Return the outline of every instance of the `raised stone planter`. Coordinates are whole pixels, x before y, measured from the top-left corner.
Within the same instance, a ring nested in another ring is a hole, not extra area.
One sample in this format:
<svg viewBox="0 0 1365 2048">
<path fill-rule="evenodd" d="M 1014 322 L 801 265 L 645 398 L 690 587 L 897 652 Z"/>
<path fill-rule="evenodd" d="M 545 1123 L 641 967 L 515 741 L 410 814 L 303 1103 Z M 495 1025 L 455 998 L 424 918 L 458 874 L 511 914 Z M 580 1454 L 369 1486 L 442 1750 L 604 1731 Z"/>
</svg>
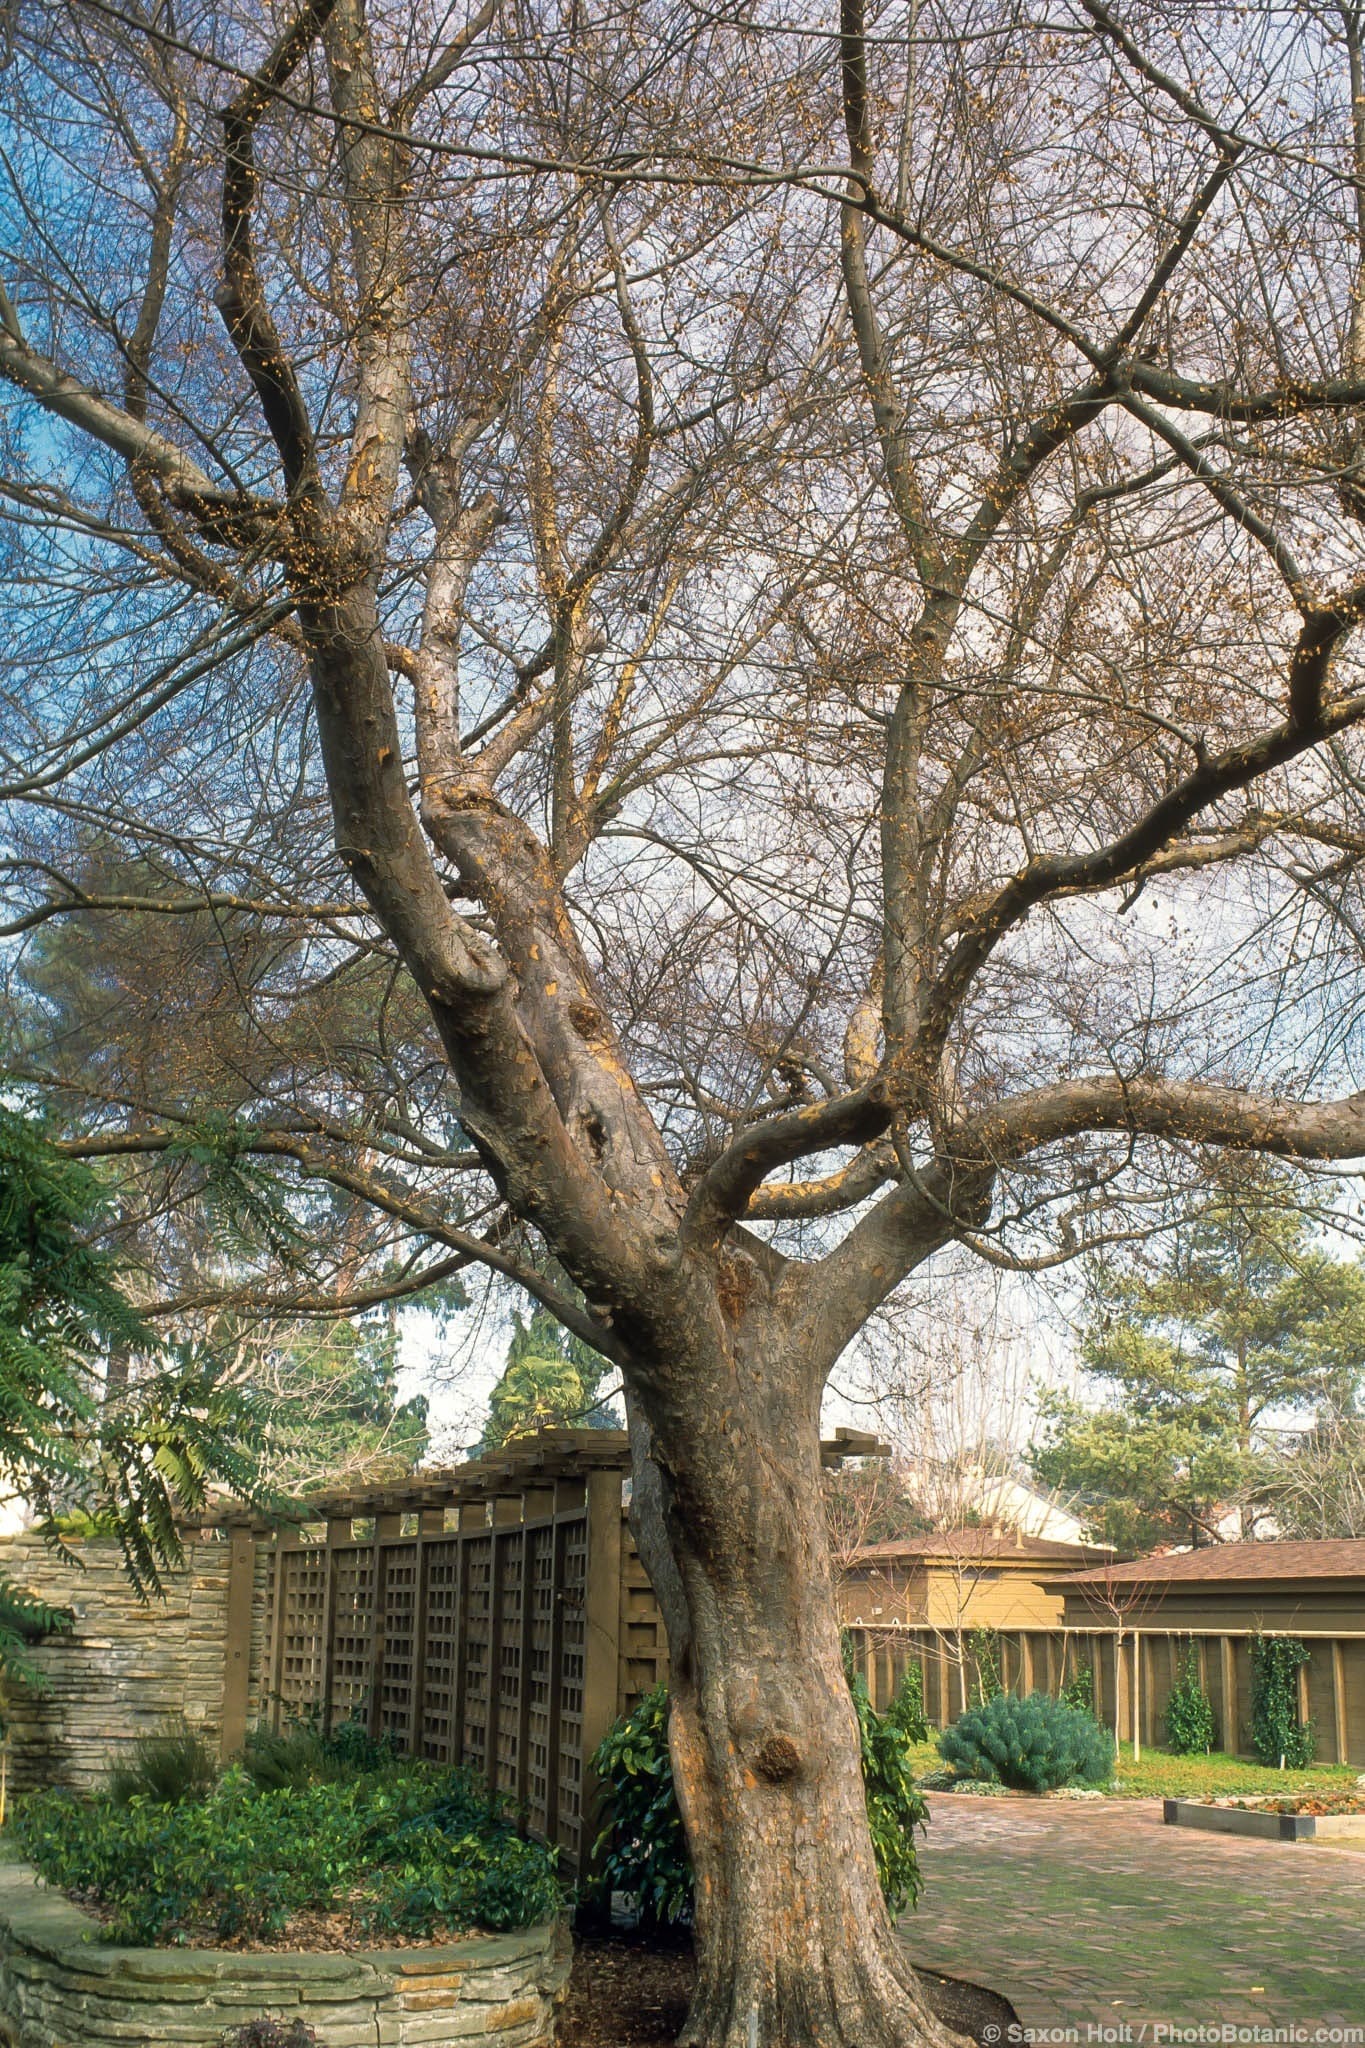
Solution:
<svg viewBox="0 0 1365 2048">
<path fill-rule="evenodd" d="M 1162 1802 L 1164 1823 L 1215 1832 L 1285 1841 L 1299 1841 L 1334 1836 L 1365 1836 L 1365 1814 L 1318 1815 L 1216 1805 L 1208 1802 L 1167 1799 Z"/>
<path fill-rule="evenodd" d="M 500 2048 L 552 2048 L 555 2012 L 567 1982 L 570 1954 L 567 1930 L 552 1921 L 513 1934 L 478 1936 L 445 1946 L 347 1954 L 120 1948 L 102 1944 L 96 1923 L 59 1894 L 40 1886 L 28 1865 L 16 1863 L 0 1868 L 0 2045 L 11 2048 L 217 2048 L 225 2030 L 266 2013 L 301 2018 L 316 2031 L 323 2048 L 431 2048 L 483 2039 Z"/>
</svg>

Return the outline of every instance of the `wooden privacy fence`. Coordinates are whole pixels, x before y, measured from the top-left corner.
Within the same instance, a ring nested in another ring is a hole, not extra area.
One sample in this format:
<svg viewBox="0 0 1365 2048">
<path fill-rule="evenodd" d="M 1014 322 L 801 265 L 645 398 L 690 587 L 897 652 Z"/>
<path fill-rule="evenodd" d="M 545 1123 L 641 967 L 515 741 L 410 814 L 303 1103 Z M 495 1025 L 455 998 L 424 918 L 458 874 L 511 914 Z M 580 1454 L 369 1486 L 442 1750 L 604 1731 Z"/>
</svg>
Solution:
<svg viewBox="0 0 1365 2048">
<path fill-rule="evenodd" d="M 225 1754 L 241 1744 L 254 1698 L 275 1728 L 297 1718 L 316 1719 L 326 1730 L 358 1718 L 404 1753 L 468 1767 L 523 1806 L 532 1829 L 560 1846 L 566 1866 L 581 1870 L 590 1854 L 595 1824 L 591 1755 L 616 1718 L 668 1673 L 662 1621 L 625 1520 L 626 1437 L 618 1431 L 547 1431 L 520 1447 L 397 1486 L 310 1499 L 287 1527 L 233 1530 L 242 1551 L 237 1608 L 229 1601 L 228 1683 L 222 1739 Z M 260 1583 L 259 1550 L 265 1551 L 264 1624 L 252 1629 L 249 1587 Z"/>
<path fill-rule="evenodd" d="M 1096 1716 L 1140 1749 L 1161 1742 L 1166 1705 L 1178 1673 L 1192 1647 L 1201 1684 L 1213 1706 L 1222 1750 L 1250 1756 L 1251 1654 L 1253 1631 L 1172 1626 L 1110 1626 L 986 1630 L 987 1645 L 1006 1691 L 1060 1693 L 1083 1666 L 1091 1670 Z M 884 1710 L 912 1661 L 922 1668 L 926 1719 L 943 1728 L 977 1698 L 981 1674 L 980 1647 L 973 1630 L 893 1624 L 849 1627 L 857 1668 L 864 1673 L 873 1704 Z M 1365 1632 L 1289 1627 L 1266 1631 L 1299 1637 L 1311 1654 L 1298 1673 L 1300 1717 L 1314 1723 L 1317 1753 L 1321 1761 L 1365 1763 Z"/>
<path fill-rule="evenodd" d="M 523 1808 L 532 1829 L 559 1845 L 568 1868 L 585 1869 L 598 1825 L 592 1755 L 614 1721 L 669 1674 L 663 1621 L 627 1522 L 628 1439 L 623 1431 L 548 1430 L 445 1472 L 421 1472 L 396 1485 L 310 1496 L 281 1527 L 229 1516 L 218 1526 L 231 1540 L 221 1752 L 240 1750 L 252 1720 L 315 1719 L 327 1731 L 355 1717 L 406 1753 L 468 1767 Z M 843 1429 L 821 1447 L 826 1465 L 880 1449 L 870 1435 Z"/>
</svg>

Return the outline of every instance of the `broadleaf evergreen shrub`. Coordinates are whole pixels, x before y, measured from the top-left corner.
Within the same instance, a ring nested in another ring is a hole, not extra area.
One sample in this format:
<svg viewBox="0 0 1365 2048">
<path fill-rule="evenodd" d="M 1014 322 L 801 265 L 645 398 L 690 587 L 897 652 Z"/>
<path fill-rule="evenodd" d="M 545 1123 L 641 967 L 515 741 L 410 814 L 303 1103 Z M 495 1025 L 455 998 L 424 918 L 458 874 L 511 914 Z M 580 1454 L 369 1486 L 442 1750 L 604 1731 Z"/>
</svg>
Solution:
<svg viewBox="0 0 1365 2048">
<path fill-rule="evenodd" d="M 107 1914 L 110 1938 L 132 1944 L 277 1935 L 302 1911 L 344 1912 L 368 1936 L 398 1933 L 428 1939 L 439 1930 L 511 1930 L 556 1915 L 564 1903 L 553 1849 L 518 1835 L 503 1807 L 462 1772 L 422 1763 L 404 1763 L 340 1780 L 258 1791 L 239 1767 L 226 1772 L 206 1798 L 169 1807 L 135 1795 L 126 1806 L 56 1790 L 17 1800 L 11 1825 L 19 1848 L 53 1887 L 90 1898 Z"/>
<path fill-rule="evenodd" d="M 1195 1645 L 1190 1642 L 1167 1701 L 1165 1717 L 1166 1746 L 1173 1753 L 1179 1755 L 1207 1754 L 1215 1747 L 1217 1733 L 1216 1722 L 1211 1701 L 1201 1686 Z"/>
<path fill-rule="evenodd" d="M 692 1912 L 693 1872 L 674 1787 L 667 1739 L 668 1697 L 666 1685 L 659 1685 L 613 1727 L 594 1755 L 593 1765 L 603 1789 L 604 1826 L 596 1844 L 605 1886 L 635 1895 L 643 1919 L 663 1923 L 689 1920 Z M 912 1831 L 926 1822 L 928 1807 L 915 1786 L 909 1750 L 912 1738 L 893 1718 L 875 1713 L 862 1678 L 854 1673 L 848 1680 L 857 1719 L 868 1822 L 881 1888 L 892 1913 L 917 1900 L 921 1885 Z"/>
<path fill-rule="evenodd" d="M 1109 1782 L 1113 1774 L 1115 1751 L 1113 1737 L 1089 1713 L 1037 1691 L 1023 1698 L 1003 1693 L 966 1712 L 938 1737 L 940 1753 L 960 1776 L 998 1782 L 1013 1789 L 1041 1792 L 1072 1784 L 1093 1785 Z"/>
<path fill-rule="evenodd" d="M 690 1920 L 693 1900 L 693 1875 L 681 1814 L 677 1804 L 668 1745 L 668 1691 L 660 1683 L 611 1728 L 594 1755 L 593 1764 L 604 1790 L 604 1805 L 608 1818 L 596 1845 L 606 1886 L 635 1894 L 641 1919 L 662 1924 Z"/>
<path fill-rule="evenodd" d="M 1071 1677 L 1062 1688 L 1061 1697 L 1066 1704 L 1094 1716 L 1095 1712 L 1094 1666 L 1087 1662 L 1078 1665 Z"/>
<path fill-rule="evenodd" d="M 911 1743 L 923 1742 L 928 1737 L 928 1724 L 925 1712 L 923 1672 L 921 1665 L 913 1661 L 907 1665 L 884 1717 Z"/>
<path fill-rule="evenodd" d="M 1311 1659 L 1308 1647 L 1297 1638 L 1256 1634 L 1251 1645 L 1252 1686 L 1251 1733 L 1253 1750 L 1262 1764 L 1272 1768 L 1302 1768 L 1313 1760 L 1316 1743 L 1312 1721 L 1299 1721 L 1297 1672 Z"/>
<path fill-rule="evenodd" d="M 890 1913 L 895 1914 L 917 1903 L 922 1886 L 913 1831 L 927 1822 L 928 1806 L 916 1786 L 909 1750 L 911 1739 L 901 1728 L 873 1708 L 864 1681 L 855 1679 L 850 1689 L 859 1725 L 861 1763 L 867 1815 L 879 1882 Z"/>
</svg>

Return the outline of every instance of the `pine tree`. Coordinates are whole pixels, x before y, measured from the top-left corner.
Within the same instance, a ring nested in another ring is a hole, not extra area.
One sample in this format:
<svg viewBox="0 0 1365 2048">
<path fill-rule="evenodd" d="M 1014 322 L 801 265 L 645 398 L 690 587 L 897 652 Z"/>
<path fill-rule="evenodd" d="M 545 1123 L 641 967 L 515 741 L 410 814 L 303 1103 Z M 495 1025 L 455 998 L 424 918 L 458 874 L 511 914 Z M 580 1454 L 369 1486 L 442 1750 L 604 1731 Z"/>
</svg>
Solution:
<svg viewBox="0 0 1365 2048">
<path fill-rule="evenodd" d="M 1211 1193 L 1155 1269 L 1106 1267 L 1092 1274 L 1095 1307 L 1083 1339 L 1082 1360 L 1105 1397 L 1097 1409 L 1057 1396 L 1044 1405 L 1049 1434 L 1032 1459 L 1041 1480 L 1081 1494 L 1094 1533 L 1123 1547 L 1144 1548 L 1162 1540 L 1197 1544 L 1218 1540 L 1228 1504 L 1242 1501 L 1241 1534 L 1256 1533 L 1256 1497 L 1266 1475 L 1268 1418 L 1297 1410 L 1305 1415 L 1350 1413 L 1365 1365 L 1365 1274 L 1358 1263 L 1337 1260 L 1315 1246 L 1291 1176 L 1277 1165 L 1234 1157 L 1224 1160 Z"/>
</svg>

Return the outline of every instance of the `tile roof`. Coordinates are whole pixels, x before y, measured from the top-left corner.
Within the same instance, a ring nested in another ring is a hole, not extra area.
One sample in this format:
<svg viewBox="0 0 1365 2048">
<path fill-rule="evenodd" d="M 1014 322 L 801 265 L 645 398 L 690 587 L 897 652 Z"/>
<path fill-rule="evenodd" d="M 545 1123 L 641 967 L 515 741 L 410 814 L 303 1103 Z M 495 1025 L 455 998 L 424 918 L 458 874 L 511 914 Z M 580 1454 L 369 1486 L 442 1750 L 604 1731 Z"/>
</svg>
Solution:
<svg viewBox="0 0 1365 2048">
<path fill-rule="evenodd" d="M 954 1530 L 933 1532 L 862 1546 L 850 1555 L 845 1570 L 864 1564 L 888 1563 L 900 1560 L 933 1560 L 958 1564 L 990 1561 L 1092 1563 L 1114 1554 L 1102 1548 L 1009 1533 L 1002 1535 L 985 1528 L 971 1527 Z"/>
<path fill-rule="evenodd" d="M 1187 1551 L 1172 1552 L 1076 1574 L 1069 1583 L 1082 1589 L 1108 1583 L 1199 1584 L 1214 1581 L 1252 1583 L 1274 1579 L 1365 1578 L 1365 1539 L 1335 1539 L 1314 1541 L 1272 1540 L 1218 1544 Z"/>
</svg>

